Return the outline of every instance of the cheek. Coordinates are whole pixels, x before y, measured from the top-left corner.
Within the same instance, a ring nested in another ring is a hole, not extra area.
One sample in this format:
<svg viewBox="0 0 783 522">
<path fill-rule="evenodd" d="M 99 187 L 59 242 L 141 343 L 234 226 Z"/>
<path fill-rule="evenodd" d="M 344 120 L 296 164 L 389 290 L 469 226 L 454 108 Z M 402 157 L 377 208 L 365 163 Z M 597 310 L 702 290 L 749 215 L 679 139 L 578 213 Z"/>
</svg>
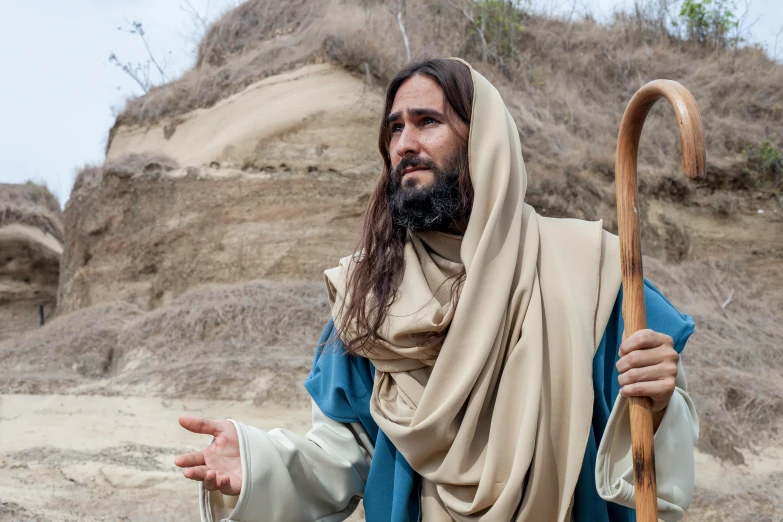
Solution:
<svg viewBox="0 0 783 522">
<path fill-rule="evenodd" d="M 435 133 L 426 137 L 422 142 L 422 147 L 428 154 L 432 158 L 441 166 L 444 159 L 450 157 L 457 149 L 459 145 L 459 140 L 447 126 L 443 126 L 444 128 Z"/>
<path fill-rule="evenodd" d="M 401 160 L 400 156 L 396 153 L 396 146 L 397 140 L 392 137 L 387 148 L 387 153 L 390 159 L 392 167 L 396 167 Z"/>
</svg>

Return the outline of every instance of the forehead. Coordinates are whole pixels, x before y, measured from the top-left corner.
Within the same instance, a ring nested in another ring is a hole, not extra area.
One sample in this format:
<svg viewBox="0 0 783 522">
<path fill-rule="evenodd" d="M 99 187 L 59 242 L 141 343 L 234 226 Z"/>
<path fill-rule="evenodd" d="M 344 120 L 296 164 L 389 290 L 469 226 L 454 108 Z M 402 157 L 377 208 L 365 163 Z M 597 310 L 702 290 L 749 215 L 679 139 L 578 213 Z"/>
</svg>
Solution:
<svg viewBox="0 0 783 522">
<path fill-rule="evenodd" d="M 399 88 L 395 96 L 393 104 L 390 113 L 406 112 L 410 108 L 424 108 L 433 109 L 443 113 L 444 106 L 443 91 L 435 81 L 428 77 L 423 75 L 417 74 L 405 81 Z"/>
</svg>

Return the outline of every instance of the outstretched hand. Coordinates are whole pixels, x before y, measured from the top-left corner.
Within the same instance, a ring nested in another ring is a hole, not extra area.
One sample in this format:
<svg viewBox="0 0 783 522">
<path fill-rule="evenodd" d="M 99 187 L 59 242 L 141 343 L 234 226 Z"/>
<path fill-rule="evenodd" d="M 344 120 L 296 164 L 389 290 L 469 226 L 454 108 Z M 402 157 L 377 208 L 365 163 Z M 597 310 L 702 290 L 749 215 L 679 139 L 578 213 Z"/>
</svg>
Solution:
<svg viewBox="0 0 783 522">
<path fill-rule="evenodd" d="M 210 491 L 219 491 L 226 495 L 239 495 L 242 487 L 242 472 L 238 437 L 235 426 L 229 421 L 225 420 L 215 421 L 197 417 L 181 416 L 178 420 L 182 427 L 194 433 L 212 435 L 213 441 L 203 450 L 177 456 L 174 461 L 176 466 L 185 469 L 183 473 L 186 478 L 198 481 L 203 481 L 206 488 Z"/>
</svg>

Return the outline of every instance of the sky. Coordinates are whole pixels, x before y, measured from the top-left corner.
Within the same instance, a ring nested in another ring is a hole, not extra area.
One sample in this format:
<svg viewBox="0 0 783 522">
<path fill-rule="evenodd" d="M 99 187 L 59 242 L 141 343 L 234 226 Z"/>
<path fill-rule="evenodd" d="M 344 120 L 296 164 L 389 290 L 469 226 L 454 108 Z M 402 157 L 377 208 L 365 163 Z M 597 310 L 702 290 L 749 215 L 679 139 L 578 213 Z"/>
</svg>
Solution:
<svg viewBox="0 0 783 522">
<path fill-rule="evenodd" d="M 129 32 L 134 21 L 141 22 L 153 53 L 171 77 L 177 77 L 193 65 L 200 29 L 192 10 L 210 21 L 237 4 L 239 0 L 12 0 L 0 0 L 0 136 L 0 183 L 23 183 L 29 180 L 47 185 L 63 205 L 69 196 L 76 173 L 86 164 L 102 164 L 108 132 L 127 98 L 142 94 L 142 90 L 130 77 L 108 59 L 113 52 L 123 63 L 146 63 L 147 52 L 139 36 Z M 774 51 L 775 34 L 783 25 L 783 0 L 750 0 L 746 25 L 756 22 L 750 29 L 750 40 L 766 45 L 770 56 Z M 599 20 L 606 20 L 615 7 L 628 8 L 634 0 L 534 0 L 538 9 L 557 14 L 570 11 L 575 2 L 578 15 L 589 11 Z M 783 58 L 783 32 L 778 41 L 777 59 Z M 744 10 L 745 0 L 739 0 L 740 12 Z"/>
<path fill-rule="evenodd" d="M 198 34 L 193 17 L 183 9 L 187 4 L 180 0 L 0 0 L 0 121 L 0 183 L 45 182 L 63 205 L 67 201 L 76 173 L 87 163 L 102 164 L 109 129 L 127 97 L 143 94 L 142 89 L 122 70 L 107 60 L 113 51 L 122 62 L 143 63 L 147 61 L 147 53 L 139 35 L 129 33 L 133 21 L 141 21 L 147 39 L 157 59 L 168 62 L 165 68 L 175 77 L 190 68 L 194 62 L 194 35 Z M 237 0 L 188 0 L 199 14 L 213 19 L 227 9 L 237 4 Z"/>
</svg>

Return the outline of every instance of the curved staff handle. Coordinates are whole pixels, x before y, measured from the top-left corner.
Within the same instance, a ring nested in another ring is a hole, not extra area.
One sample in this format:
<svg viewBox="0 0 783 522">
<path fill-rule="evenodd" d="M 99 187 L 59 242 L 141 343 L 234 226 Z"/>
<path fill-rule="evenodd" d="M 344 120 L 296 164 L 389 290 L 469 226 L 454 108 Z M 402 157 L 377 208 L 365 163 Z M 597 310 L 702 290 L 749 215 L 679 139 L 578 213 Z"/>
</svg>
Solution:
<svg viewBox="0 0 783 522">
<path fill-rule="evenodd" d="M 616 181 L 618 224 L 621 253 L 623 297 L 623 314 L 626 336 L 646 327 L 645 303 L 644 298 L 637 181 L 637 165 L 638 149 L 642 128 L 648 113 L 658 99 L 665 98 L 673 105 L 679 128 L 683 170 L 688 177 L 697 180 L 704 179 L 706 164 L 702 122 L 696 102 L 690 92 L 678 82 L 667 80 L 654 80 L 645 85 L 634 94 L 624 113 L 619 133 L 616 160 Z M 630 397 L 630 414 L 636 498 L 636 513 L 638 522 L 657 522 L 658 518 L 653 445 L 653 423 L 650 398 L 645 397 Z"/>
</svg>

